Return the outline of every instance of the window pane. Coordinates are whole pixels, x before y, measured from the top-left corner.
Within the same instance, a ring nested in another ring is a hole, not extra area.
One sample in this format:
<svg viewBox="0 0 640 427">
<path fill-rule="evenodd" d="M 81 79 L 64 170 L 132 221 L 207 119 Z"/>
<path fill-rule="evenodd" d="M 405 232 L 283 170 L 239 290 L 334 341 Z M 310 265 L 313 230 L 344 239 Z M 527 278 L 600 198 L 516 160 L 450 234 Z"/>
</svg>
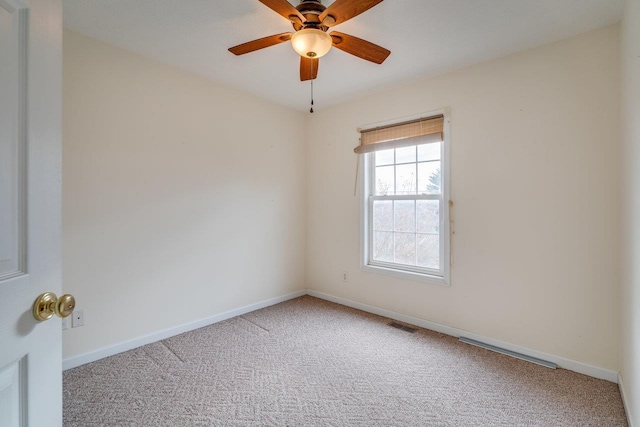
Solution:
<svg viewBox="0 0 640 427">
<path fill-rule="evenodd" d="M 440 252 L 439 247 L 439 235 L 431 235 L 417 234 L 417 264 L 423 267 L 436 269 L 440 269 L 440 263 L 439 256 Z"/>
<path fill-rule="evenodd" d="M 415 265 L 416 261 L 415 234 L 411 233 L 395 233 L 395 257 L 394 259 L 396 263 L 411 265 Z"/>
<path fill-rule="evenodd" d="M 393 232 L 382 232 L 374 231 L 373 234 L 373 259 L 378 261 L 382 261 L 393 262 L 394 259 L 393 254 Z"/>
<path fill-rule="evenodd" d="M 440 160 L 441 156 L 440 157 L 441 144 L 439 141 L 434 143 L 424 144 L 418 146 L 418 162 L 423 161 Z"/>
<path fill-rule="evenodd" d="M 382 167 L 375 167 L 376 181 L 376 194 L 379 195 L 394 194 L 394 166 L 386 166 Z"/>
<path fill-rule="evenodd" d="M 441 174 L 440 161 L 434 161 L 432 162 L 418 163 L 418 194 L 440 194 L 441 190 Z"/>
<path fill-rule="evenodd" d="M 443 257 L 443 246 L 448 251 L 448 241 L 444 239 L 442 226 L 448 219 L 442 217 L 443 203 L 442 196 L 445 184 L 442 172 L 447 165 L 443 149 L 444 143 L 439 142 L 385 150 L 373 153 L 369 157 L 372 163 L 369 176 L 374 182 L 366 182 L 367 189 L 372 189 L 368 226 L 367 235 L 370 239 L 366 247 L 368 262 L 373 266 L 383 266 L 401 271 L 409 271 L 439 276 L 448 274 L 448 257 Z M 435 200 L 427 200 L 421 195 L 427 195 Z M 425 273 L 425 269 L 434 271 Z"/>
<path fill-rule="evenodd" d="M 397 164 L 401 163 L 405 163 L 416 162 L 416 146 L 412 146 L 410 147 L 404 147 L 396 149 L 396 162 Z"/>
<path fill-rule="evenodd" d="M 389 200 L 387 201 L 373 200 L 373 229 L 376 230 L 389 231 L 393 231 L 393 202 Z"/>
<path fill-rule="evenodd" d="M 377 166 L 386 165 L 390 165 L 394 163 L 394 149 L 387 149 L 389 150 L 384 150 L 376 152 L 375 153 L 375 165 Z"/>
<path fill-rule="evenodd" d="M 394 202 L 395 224 L 395 231 L 415 232 L 415 201 L 411 200 L 397 200 Z"/>
<path fill-rule="evenodd" d="M 396 174 L 397 180 L 396 191 L 396 195 L 416 194 L 416 164 L 409 164 L 407 165 L 402 165 L 396 166 Z"/>
<path fill-rule="evenodd" d="M 440 204 L 440 200 L 418 200 L 417 203 L 416 213 L 417 217 L 417 233 L 423 233 L 438 234 L 440 227 L 439 212 Z"/>
</svg>

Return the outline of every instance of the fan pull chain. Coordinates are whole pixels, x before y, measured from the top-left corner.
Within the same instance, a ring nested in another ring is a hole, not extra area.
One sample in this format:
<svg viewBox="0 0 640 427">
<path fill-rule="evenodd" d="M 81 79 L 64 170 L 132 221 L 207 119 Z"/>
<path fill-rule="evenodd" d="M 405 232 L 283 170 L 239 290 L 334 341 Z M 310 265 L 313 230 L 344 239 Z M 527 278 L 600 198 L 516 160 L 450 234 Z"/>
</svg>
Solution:
<svg viewBox="0 0 640 427">
<path fill-rule="evenodd" d="M 311 104 L 310 113 L 312 113 L 314 112 L 313 107 L 314 103 L 313 98 L 313 61 L 311 61 L 311 100 Z"/>
</svg>

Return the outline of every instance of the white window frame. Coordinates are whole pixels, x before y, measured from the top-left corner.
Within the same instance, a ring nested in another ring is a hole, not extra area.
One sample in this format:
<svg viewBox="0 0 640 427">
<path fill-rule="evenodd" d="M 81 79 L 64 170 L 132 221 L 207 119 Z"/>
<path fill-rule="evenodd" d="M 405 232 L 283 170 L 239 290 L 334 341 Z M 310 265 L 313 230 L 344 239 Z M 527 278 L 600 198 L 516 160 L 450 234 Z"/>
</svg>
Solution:
<svg viewBox="0 0 640 427">
<path fill-rule="evenodd" d="M 444 115 L 443 135 L 443 141 L 441 145 L 441 177 L 442 192 L 440 196 L 436 195 L 397 196 L 393 199 L 419 200 L 424 199 L 441 200 L 440 207 L 440 261 L 440 271 L 436 270 L 376 261 L 371 262 L 371 253 L 372 229 L 371 225 L 374 185 L 371 178 L 373 174 L 373 153 L 367 153 L 362 155 L 363 166 L 360 170 L 361 194 L 361 254 L 360 258 L 362 271 L 387 275 L 445 286 L 451 286 L 450 273 L 450 252 L 451 248 L 450 235 L 450 118 L 449 109 L 445 109 L 386 122 L 363 126 L 362 129 L 367 129 L 401 123 L 422 118 L 440 115 Z M 386 196 L 375 196 L 376 199 L 385 199 Z"/>
</svg>

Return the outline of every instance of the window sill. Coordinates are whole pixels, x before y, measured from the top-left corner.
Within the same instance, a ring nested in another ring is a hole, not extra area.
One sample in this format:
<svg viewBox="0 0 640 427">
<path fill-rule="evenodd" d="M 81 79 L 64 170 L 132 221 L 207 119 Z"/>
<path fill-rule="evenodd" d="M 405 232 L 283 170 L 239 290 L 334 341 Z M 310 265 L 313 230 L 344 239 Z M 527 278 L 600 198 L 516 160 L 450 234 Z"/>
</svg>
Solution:
<svg viewBox="0 0 640 427">
<path fill-rule="evenodd" d="M 443 277 L 414 272 L 406 271 L 371 265 L 361 265 L 361 271 L 378 274 L 382 274 L 405 279 L 424 282 L 436 285 L 450 287 L 450 281 Z"/>
</svg>

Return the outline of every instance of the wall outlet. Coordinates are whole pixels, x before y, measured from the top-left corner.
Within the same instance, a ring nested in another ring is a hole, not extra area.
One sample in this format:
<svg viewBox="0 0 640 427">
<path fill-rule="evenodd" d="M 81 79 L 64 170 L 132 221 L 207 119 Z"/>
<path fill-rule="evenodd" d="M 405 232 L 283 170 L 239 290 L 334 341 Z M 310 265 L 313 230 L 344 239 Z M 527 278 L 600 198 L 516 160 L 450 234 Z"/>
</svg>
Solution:
<svg viewBox="0 0 640 427">
<path fill-rule="evenodd" d="M 74 328 L 84 326 L 84 314 L 83 310 L 75 310 L 72 314 L 73 317 L 72 322 L 72 328 Z"/>
<path fill-rule="evenodd" d="M 69 326 L 69 317 L 65 317 L 60 320 L 62 320 L 61 325 L 62 323 L 62 330 L 67 330 Z"/>
<path fill-rule="evenodd" d="M 343 271 L 342 274 L 342 281 L 344 282 L 348 282 L 348 273 L 347 271 Z"/>
</svg>

